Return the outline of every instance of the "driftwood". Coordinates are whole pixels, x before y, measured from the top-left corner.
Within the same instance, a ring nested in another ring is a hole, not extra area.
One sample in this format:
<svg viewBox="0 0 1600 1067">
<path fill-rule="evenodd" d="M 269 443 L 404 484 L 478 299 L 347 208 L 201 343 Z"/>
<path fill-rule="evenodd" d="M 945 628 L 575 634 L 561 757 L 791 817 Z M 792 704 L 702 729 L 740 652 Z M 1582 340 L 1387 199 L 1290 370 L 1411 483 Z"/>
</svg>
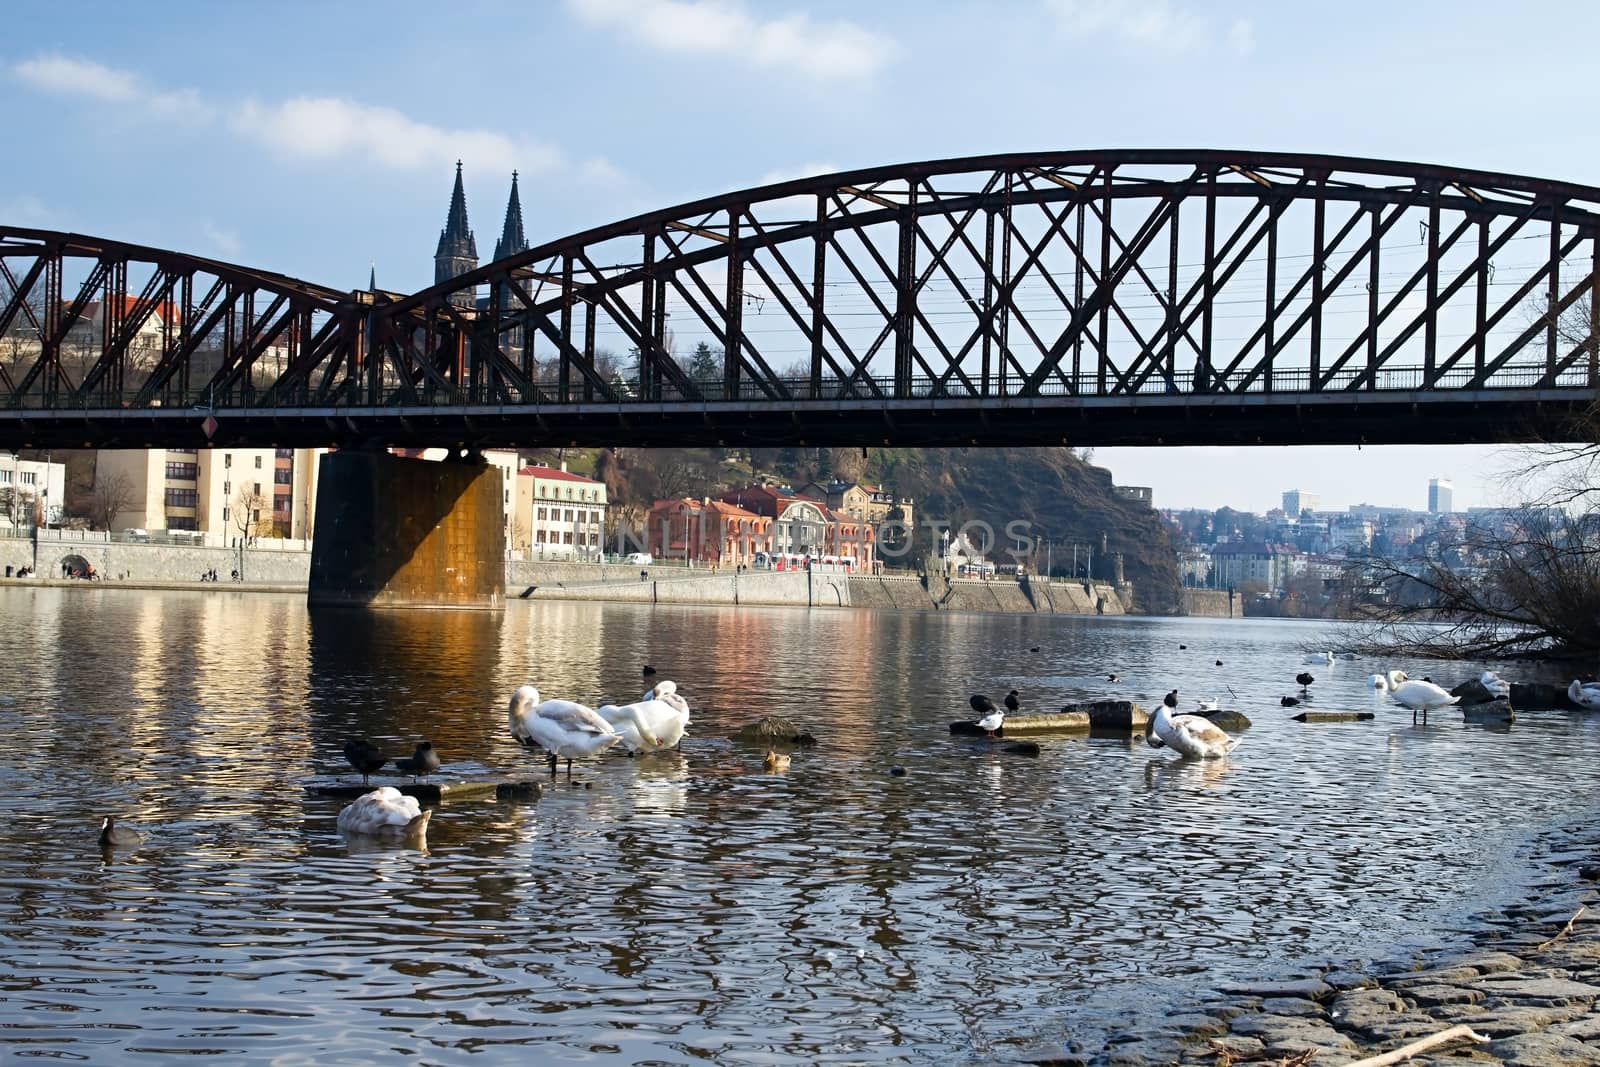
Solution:
<svg viewBox="0 0 1600 1067">
<path fill-rule="evenodd" d="M 1304 723 L 1325 723 L 1373 720 L 1376 714 L 1372 712 L 1302 712 L 1292 717 L 1293 721 Z"/>
<path fill-rule="evenodd" d="M 1586 912 L 1586 905 L 1582 905 L 1574 914 L 1557 934 L 1536 946 L 1535 951 L 1543 950 L 1553 944 L 1562 937 L 1572 932 L 1575 921 Z"/>
<path fill-rule="evenodd" d="M 1444 1045 L 1466 1038 L 1476 1044 L 1486 1043 L 1491 1039 L 1474 1031 L 1466 1024 L 1459 1024 L 1381 1055 L 1366 1058 L 1350 1063 L 1346 1067 L 1388 1067 Z"/>
</svg>

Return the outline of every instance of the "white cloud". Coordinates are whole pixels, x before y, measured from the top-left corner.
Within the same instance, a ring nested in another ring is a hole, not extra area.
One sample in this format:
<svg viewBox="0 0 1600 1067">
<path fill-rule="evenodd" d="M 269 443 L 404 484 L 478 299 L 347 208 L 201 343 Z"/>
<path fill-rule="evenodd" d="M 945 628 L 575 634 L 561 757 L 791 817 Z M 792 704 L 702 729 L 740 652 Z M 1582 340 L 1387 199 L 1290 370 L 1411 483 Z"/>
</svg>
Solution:
<svg viewBox="0 0 1600 1067">
<path fill-rule="evenodd" d="M 494 131 L 443 128 L 418 121 L 394 109 L 327 97 L 298 97 L 272 105 L 250 100 L 234 109 L 228 122 L 236 132 L 260 141 L 282 155 L 311 160 L 323 160 L 346 156 L 371 160 L 389 168 L 410 169 L 436 166 L 459 159 L 470 160 L 475 169 L 543 171 L 562 165 L 563 157 L 558 149 L 532 141 L 518 141 Z"/>
<path fill-rule="evenodd" d="M 298 97 L 273 103 L 250 99 L 234 104 L 207 101 L 191 90 L 169 91 L 150 86 L 134 74 L 91 61 L 43 53 L 12 65 L 12 77 L 37 91 L 92 100 L 164 116 L 181 116 L 203 125 L 222 119 L 237 136 L 256 142 L 281 159 L 320 161 L 344 158 L 368 162 L 389 170 L 445 166 L 459 159 L 486 171 L 520 170 L 532 174 L 569 166 L 558 147 L 485 129 L 457 129 L 427 124 L 392 108 L 332 97 Z M 593 159 L 571 167 L 582 180 L 621 182 L 624 177 L 604 159 Z M 226 253 L 229 246 L 211 234 L 214 243 Z"/>
<path fill-rule="evenodd" d="M 231 258 L 236 257 L 241 253 L 243 246 L 239 235 L 236 231 L 219 227 L 208 221 L 203 221 L 201 225 L 201 230 L 206 240 L 210 243 L 225 257 Z"/>
<path fill-rule="evenodd" d="M 130 105 L 164 116 L 185 116 L 198 119 L 208 118 L 213 112 L 193 90 L 164 91 L 148 86 L 135 75 L 90 61 L 54 54 L 44 54 L 15 64 L 11 70 L 15 78 L 38 90 L 63 95 L 80 96 L 105 102 Z"/>
<path fill-rule="evenodd" d="M 1064 31 L 1073 36 L 1105 36 L 1119 39 L 1131 45 L 1172 53 L 1211 51 L 1220 45 L 1239 55 L 1247 55 L 1254 47 L 1253 24 L 1247 19 L 1237 19 L 1221 31 L 1211 17 L 1164 0 L 1046 0 L 1046 5 Z"/>
<path fill-rule="evenodd" d="M 731 56 L 758 67 L 784 69 L 809 77 L 854 79 L 872 76 L 892 58 L 895 50 L 892 40 L 847 21 L 815 22 L 804 12 L 763 19 L 751 14 L 740 0 L 567 0 L 568 9 L 590 24 L 618 30 L 644 44 L 664 51 Z"/>
</svg>

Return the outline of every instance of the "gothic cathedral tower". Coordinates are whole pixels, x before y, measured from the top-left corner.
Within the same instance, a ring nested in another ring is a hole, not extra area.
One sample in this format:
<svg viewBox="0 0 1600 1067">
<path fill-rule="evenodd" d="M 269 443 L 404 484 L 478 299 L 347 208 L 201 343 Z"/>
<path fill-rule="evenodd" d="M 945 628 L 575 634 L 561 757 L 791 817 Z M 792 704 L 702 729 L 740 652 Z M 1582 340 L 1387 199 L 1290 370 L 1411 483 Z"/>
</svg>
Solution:
<svg viewBox="0 0 1600 1067">
<path fill-rule="evenodd" d="M 458 160 L 454 186 L 446 226 L 442 231 L 435 256 L 435 284 L 443 282 L 466 273 L 476 268 L 478 264 L 474 235 L 469 227 L 462 178 L 462 164 Z M 453 295 L 450 302 L 465 308 L 474 308 L 476 301 L 475 290 L 465 289 Z"/>
</svg>

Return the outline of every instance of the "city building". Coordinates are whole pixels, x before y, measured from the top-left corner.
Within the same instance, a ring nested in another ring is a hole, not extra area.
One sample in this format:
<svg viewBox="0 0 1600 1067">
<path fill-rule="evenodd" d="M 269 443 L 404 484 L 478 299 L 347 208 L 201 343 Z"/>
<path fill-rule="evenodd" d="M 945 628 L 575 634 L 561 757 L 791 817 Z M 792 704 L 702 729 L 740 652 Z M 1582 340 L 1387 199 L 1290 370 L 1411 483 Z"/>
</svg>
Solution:
<svg viewBox="0 0 1600 1067">
<path fill-rule="evenodd" d="M 524 466 L 517 473 L 511 525 L 510 547 L 537 559 L 598 559 L 603 555 L 608 503 L 605 483 L 567 471 L 564 461 L 558 469 L 537 465 Z"/>
<path fill-rule="evenodd" d="M 1282 492 L 1282 509 L 1286 515 L 1292 518 L 1297 518 L 1304 512 L 1309 511 L 1316 512 L 1320 506 L 1320 495 L 1299 489 Z"/>
<path fill-rule="evenodd" d="M 1253 543 L 1234 542 L 1214 545 L 1211 550 L 1214 568 L 1214 585 L 1218 588 L 1236 588 L 1248 581 L 1261 582 L 1269 592 L 1281 590 L 1292 576 L 1297 550 L 1290 546 L 1259 542 Z"/>
<path fill-rule="evenodd" d="M 59 521 L 65 493 L 65 465 L 46 461 L 20 460 L 14 452 L 0 452 L 0 528 L 25 528 Z"/>
<path fill-rule="evenodd" d="M 839 481 L 824 484 L 813 482 L 800 490 L 798 495 L 823 503 L 833 511 L 860 522 L 879 524 L 887 520 L 898 510 L 898 519 L 910 526 L 914 525 L 912 498 L 895 499 L 893 494 L 877 486 Z"/>
<path fill-rule="evenodd" d="M 772 520 L 732 504 L 709 499 L 680 498 L 655 502 L 647 516 L 647 551 L 657 560 L 687 561 L 692 565 L 719 567 L 752 566 L 765 563 L 772 553 Z"/>
<path fill-rule="evenodd" d="M 314 522 L 317 457 L 323 449 L 286 450 L 231 448 L 224 449 L 100 450 L 95 456 L 94 497 L 99 514 L 91 520 L 114 531 L 181 531 L 201 534 L 209 543 L 226 544 L 240 538 L 281 537 L 307 538 Z"/>
<path fill-rule="evenodd" d="M 798 495 L 791 487 L 760 483 L 723 493 L 720 500 L 773 520 L 772 551 L 776 556 L 841 560 L 858 571 L 871 571 L 875 565 L 876 537 L 872 522 L 834 511 L 821 501 Z"/>
<path fill-rule="evenodd" d="M 1453 483 L 1449 480 L 1441 478 L 1431 478 L 1428 483 L 1428 512 L 1432 514 L 1447 514 L 1453 512 Z"/>
</svg>

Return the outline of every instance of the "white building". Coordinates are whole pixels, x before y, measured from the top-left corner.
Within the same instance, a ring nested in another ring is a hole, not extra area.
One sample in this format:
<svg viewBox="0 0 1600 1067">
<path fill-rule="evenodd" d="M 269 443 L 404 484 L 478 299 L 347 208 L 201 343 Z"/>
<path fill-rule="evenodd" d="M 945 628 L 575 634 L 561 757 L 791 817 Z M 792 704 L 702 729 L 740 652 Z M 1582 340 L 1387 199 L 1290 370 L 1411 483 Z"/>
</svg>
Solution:
<svg viewBox="0 0 1600 1067">
<path fill-rule="evenodd" d="M 536 559 L 599 559 L 603 552 L 608 502 L 604 483 L 569 472 L 564 461 L 559 469 L 533 465 L 524 467 L 517 473 L 514 510 L 511 525 L 510 548 Z"/>
<path fill-rule="evenodd" d="M 1288 517 L 1296 519 L 1305 511 L 1316 511 L 1320 506 L 1320 495 L 1298 489 L 1282 492 L 1282 509 Z"/>
<path fill-rule="evenodd" d="M 1428 483 L 1428 512 L 1434 514 L 1447 514 L 1453 512 L 1453 484 L 1450 480 L 1442 478 L 1431 478 Z"/>
<path fill-rule="evenodd" d="M 0 527 L 27 527 L 58 521 L 64 500 L 65 464 L 18 459 L 15 453 L 0 452 Z"/>
<path fill-rule="evenodd" d="M 209 449 L 100 450 L 96 453 L 94 487 L 97 509 L 111 515 L 109 528 L 115 531 L 141 530 L 190 531 L 204 535 L 209 543 L 228 544 L 239 538 L 282 537 L 309 538 L 315 514 L 315 473 L 318 450 L 280 450 L 269 448 L 217 448 Z M 103 518 L 91 515 L 98 525 Z"/>
</svg>

